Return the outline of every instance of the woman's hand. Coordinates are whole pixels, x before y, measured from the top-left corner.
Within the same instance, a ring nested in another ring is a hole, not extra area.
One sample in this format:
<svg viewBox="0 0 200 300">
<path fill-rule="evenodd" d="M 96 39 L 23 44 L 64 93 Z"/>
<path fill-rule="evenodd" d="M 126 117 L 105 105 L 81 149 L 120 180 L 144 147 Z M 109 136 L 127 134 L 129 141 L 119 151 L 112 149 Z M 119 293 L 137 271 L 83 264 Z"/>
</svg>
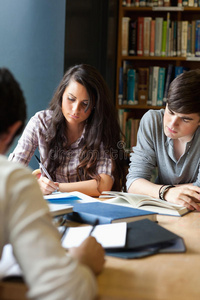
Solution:
<svg viewBox="0 0 200 300">
<path fill-rule="evenodd" d="M 54 182 L 45 177 L 41 176 L 40 177 L 38 180 L 38 182 L 40 186 L 40 188 L 43 194 L 46 195 L 51 194 L 51 193 L 59 190 L 59 184 L 58 182 Z"/>
<path fill-rule="evenodd" d="M 197 204 L 200 203 L 200 188 L 196 186 L 188 184 L 184 184 L 186 185 L 180 185 L 176 187 L 171 188 L 166 192 L 164 196 L 165 200 L 170 202 L 184 206 L 191 210 L 195 210 L 200 211 L 200 206 Z"/>
</svg>

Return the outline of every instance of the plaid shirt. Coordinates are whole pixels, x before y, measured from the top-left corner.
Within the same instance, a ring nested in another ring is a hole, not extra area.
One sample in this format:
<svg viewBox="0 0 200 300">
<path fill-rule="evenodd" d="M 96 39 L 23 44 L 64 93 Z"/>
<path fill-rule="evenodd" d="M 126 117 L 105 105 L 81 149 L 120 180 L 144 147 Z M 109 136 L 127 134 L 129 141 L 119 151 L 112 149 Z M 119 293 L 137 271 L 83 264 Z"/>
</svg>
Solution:
<svg viewBox="0 0 200 300">
<path fill-rule="evenodd" d="M 45 149 L 47 148 L 47 144 L 45 140 L 46 131 L 52 119 L 52 114 L 50 110 L 45 110 L 37 113 L 31 118 L 26 127 L 13 153 L 10 153 L 9 160 L 17 161 L 27 166 L 37 147 L 38 147 L 40 153 L 40 157 L 41 161 L 46 168 L 47 166 L 47 160 L 45 154 Z M 65 162 L 56 170 L 56 181 L 61 183 L 68 182 L 75 182 L 79 181 L 77 174 L 76 169 L 79 164 L 79 156 L 84 143 L 85 127 L 80 138 L 76 141 L 67 149 L 65 154 L 66 156 Z M 108 154 L 106 154 L 103 148 L 103 144 L 100 145 L 100 151 L 96 154 L 98 159 L 97 166 L 97 170 L 98 174 L 107 174 L 113 178 L 112 173 L 112 161 Z M 54 157 L 59 154 L 61 150 L 63 155 L 63 150 L 55 149 L 54 153 Z M 83 174 L 79 174 L 81 179 L 84 181 Z"/>
</svg>

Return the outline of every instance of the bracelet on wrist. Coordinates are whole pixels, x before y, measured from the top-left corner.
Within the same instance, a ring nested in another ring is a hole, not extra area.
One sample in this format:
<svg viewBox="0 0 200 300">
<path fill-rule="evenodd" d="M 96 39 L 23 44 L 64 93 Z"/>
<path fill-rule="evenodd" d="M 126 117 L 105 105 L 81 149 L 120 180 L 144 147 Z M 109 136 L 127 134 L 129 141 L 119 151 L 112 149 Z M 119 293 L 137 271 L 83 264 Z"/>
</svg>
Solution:
<svg viewBox="0 0 200 300">
<path fill-rule="evenodd" d="M 161 186 L 161 188 L 159 190 L 159 197 L 161 200 L 165 200 L 164 197 L 165 193 L 171 188 L 176 187 L 173 185 L 165 185 Z"/>
</svg>

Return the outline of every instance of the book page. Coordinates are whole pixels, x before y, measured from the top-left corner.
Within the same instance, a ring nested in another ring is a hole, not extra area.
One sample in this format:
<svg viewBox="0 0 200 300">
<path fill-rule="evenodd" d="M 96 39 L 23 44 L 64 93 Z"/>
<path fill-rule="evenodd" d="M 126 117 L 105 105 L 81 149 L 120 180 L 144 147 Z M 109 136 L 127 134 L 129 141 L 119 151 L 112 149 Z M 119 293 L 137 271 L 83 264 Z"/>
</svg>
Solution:
<svg viewBox="0 0 200 300">
<path fill-rule="evenodd" d="M 110 248 L 123 247 L 125 246 L 126 238 L 127 225 L 124 221 L 119 223 L 111 224 L 100 225 L 96 226 L 94 230 L 91 235 L 95 237 L 100 244 L 105 248 Z M 80 245 L 84 240 L 86 238 L 90 235 L 90 232 L 92 228 L 92 226 L 81 226 L 79 227 L 72 227 L 68 229 L 65 237 L 63 240 L 62 244 L 64 248 L 76 247 Z"/>
<path fill-rule="evenodd" d="M 120 204 L 120 200 L 122 205 L 126 204 L 123 202 L 125 201 L 131 204 L 132 207 L 134 207 L 138 208 L 142 206 L 149 205 L 162 207 L 172 209 L 179 209 L 183 207 L 183 206 L 176 204 L 170 203 L 159 199 L 153 198 L 149 197 L 151 196 L 137 194 L 120 192 L 114 192 L 110 191 L 112 192 L 103 192 L 103 194 L 109 193 L 108 194 L 109 196 L 113 195 L 114 198 L 106 201 L 106 202 L 111 203 L 116 203 Z"/>
</svg>

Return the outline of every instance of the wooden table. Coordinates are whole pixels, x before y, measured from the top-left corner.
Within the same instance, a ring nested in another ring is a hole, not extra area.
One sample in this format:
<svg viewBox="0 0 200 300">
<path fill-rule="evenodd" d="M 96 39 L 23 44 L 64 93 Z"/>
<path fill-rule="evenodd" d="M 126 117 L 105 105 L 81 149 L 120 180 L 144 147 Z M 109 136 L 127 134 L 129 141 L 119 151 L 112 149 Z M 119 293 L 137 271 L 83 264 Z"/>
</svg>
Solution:
<svg viewBox="0 0 200 300">
<path fill-rule="evenodd" d="M 184 238 L 187 249 L 187 253 L 171 254 L 158 254 L 148 257 L 140 259 L 126 260 L 119 259 L 108 257 L 104 272 L 98 277 L 99 291 L 99 299 L 104 300 L 131 300 L 135 299 L 167 300 L 185 300 L 200 299 L 200 213 L 194 212 L 181 217 L 158 216 L 159 224 Z"/>
<path fill-rule="evenodd" d="M 158 216 L 159 224 L 184 238 L 187 250 L 186 253 L 170 254 L 158 254 L 144 258 L 127 260 L 110 257 L 106 257 L 106 262 L 104 270 L 98 277 L 99 295 L 97 299 L 100 300 L 163 300 L 196 300 L 200 299 L 200 213 L 192 212 L 182 217 Z M 18 283 L 0 283 L 0 300 L 22 300 L 27 299 L 23 296 L 25 293 L 25 285 Z M 21 297 L 16 297 L 17 293 Z"/>
</svg>

